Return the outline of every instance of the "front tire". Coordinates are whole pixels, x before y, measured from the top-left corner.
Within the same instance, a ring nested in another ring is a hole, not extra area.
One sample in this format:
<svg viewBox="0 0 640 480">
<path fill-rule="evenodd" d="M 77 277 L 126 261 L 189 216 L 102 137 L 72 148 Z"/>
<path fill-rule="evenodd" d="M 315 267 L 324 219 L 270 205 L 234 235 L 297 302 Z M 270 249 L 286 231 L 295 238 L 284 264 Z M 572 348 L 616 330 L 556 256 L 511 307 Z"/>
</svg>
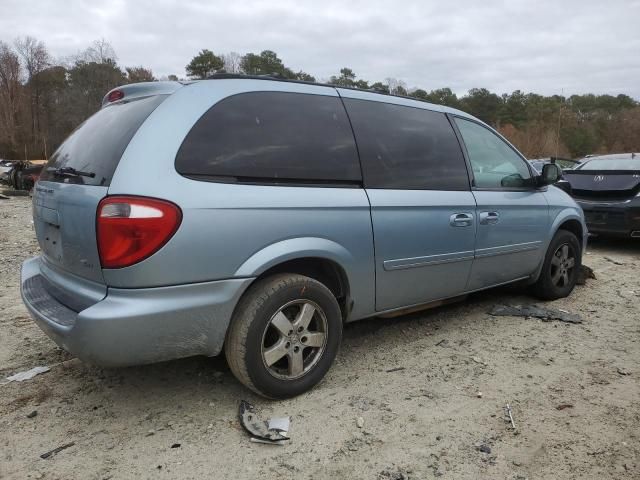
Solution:
<svg viewBox="0 0 640 480">
<path fill-rule="evenodd" d="M 559 230 L 552 239 L 546 254 L 542 270 L 539 278 L 534 287 L 534 293 L 540 298 L 544 300 L 552 300 L 568 296 L 572 291 L 575 286 L 578 274 L 581 267 L 581 246 L 576 236 L 572 232 L 565 230 Z"/>
<path fill-rule="evenodd" d="M 225 354 L 230 368 L 239 381 L 258 394 L 271 398 L 284 398 L 296 396 L 308 390 L 320 382 L 330 367 L 338 351 L 342 335 L 342 315 L 336 299 L 330 290 L 320 282 L 305 276 L 294 274 L 279 274 L 258 281 L 243 295 L 234 313 L 225 342 Z"/>
</svg>

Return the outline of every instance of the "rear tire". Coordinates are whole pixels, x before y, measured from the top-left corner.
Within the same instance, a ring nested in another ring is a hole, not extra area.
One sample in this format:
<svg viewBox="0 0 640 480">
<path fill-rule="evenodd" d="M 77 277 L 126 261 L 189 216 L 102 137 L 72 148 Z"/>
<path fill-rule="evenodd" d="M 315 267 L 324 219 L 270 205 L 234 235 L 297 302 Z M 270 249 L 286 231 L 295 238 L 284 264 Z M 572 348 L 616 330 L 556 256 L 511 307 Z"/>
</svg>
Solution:
<svg viewBox="0 0 640 480">
<path fill-rule="evenodd" d="M 544 300 L 552 300 L 568 296 L 572 291 L 575 286 L 579 271 L 581 267 L 581 258 L 582 254 L 580 244 L 576 236 L 572 232 L 565 230 L 558 230 L 550 243 L 539 278 L 534 285 L 534 294 L 538 297 Z"/>
<path fill-rule="evenodd" d="M 225 341 L 225 354 L 230 368 L 239 381 L 258 394 L 271 398 L 284 398 L 296 396 L 308 390 L 320 382 L 330 367 L 338 351 L 342 336 L 342 318 L 340 309 L 332 292 L 320 282 L 305 276 L 294 274 L 279 274 L 256 282 L 242 297 L 234 313 Z"/>
</svg>

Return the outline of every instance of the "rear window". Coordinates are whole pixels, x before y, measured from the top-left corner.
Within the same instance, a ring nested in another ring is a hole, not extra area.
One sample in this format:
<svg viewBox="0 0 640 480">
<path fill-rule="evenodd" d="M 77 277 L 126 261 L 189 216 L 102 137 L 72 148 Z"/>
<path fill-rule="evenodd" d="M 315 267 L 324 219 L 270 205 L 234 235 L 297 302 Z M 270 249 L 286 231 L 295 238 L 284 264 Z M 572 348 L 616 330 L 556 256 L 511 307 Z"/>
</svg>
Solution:
<svg viewBox="0 0 640 480">
<path fill-rule="evenodd" d="M 63 143 L 52 156 L 43 171 L 40 180 L 69 183 L 78 183 L 88 185 L 108 186 L 111 180 L 122 155 L 133 136 L 145 120 L 161 102 L 165 99 L 168 95 L 157 95 L 127 102 L 117 103 L 104 107 L 79 126 Z M 88 173 L 94 173 L 95 177 L 81 176 L 66 176 L 55 175 L 51 170 L 65 167 Z"/>
<path fill-rule="evenodd" d="M 343 105 L 338 97 L 282 92 L 249 92 L 228 97 L 213 106 L 202 116 L 187 135 L 178 152 L 176 159 L 176 170 L 183 175 L 196 178 L 203 176 L 213 180 L 266 183 L 292 182 L 312 183 L 361 182 L 361 175 L 355 142 Z"/>
<path fill-rule="evenodd" d="M 470 190 L 466 165 L 459 142 L 450 123 L 443 113 L 418 108 L 365 100 L 345 99 L 345 105 L 353 126 L 358 145 L 363 168 L 365 188 L 444 190 Z"/>
</svg>

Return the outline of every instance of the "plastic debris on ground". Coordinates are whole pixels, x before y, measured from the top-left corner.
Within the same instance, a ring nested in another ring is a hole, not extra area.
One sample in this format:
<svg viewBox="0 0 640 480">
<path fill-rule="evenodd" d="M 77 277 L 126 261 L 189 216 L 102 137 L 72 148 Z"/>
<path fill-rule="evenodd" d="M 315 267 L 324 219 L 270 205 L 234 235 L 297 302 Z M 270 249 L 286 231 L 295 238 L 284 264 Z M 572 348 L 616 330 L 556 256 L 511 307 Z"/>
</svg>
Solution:
<svg viewBox="0 0 640 480">
<path fill-rule="evenodd" d="M 46 366 L 38 366 L 29 370 L 17 373 L 13 375 L 6 378 L 7 383 L 15 381 L 20 382 L 28 380 L 40 374 L 50 371 L 50 367 Z"/>
<path fill-rule="evenodd" d="M 567 311 L 534 305 L 495 305 L 489 314 L 493 316 L 510 316 L 533 317 L 542 319 L 544 321 L 549 321 L 556 320 L 564 322 L 577 324 L 583 322 L 583 319 L 578 314 L 574 314 Z"/>
<path fill-rule="evenodd" d="M 39 458 L 46 459 L 62 451 L 75 445 L 75 442 L 70 442 L 47 452 L 39 456 L 41 457 Z"/>
<path fill-rule="evenodd" d="M 275 417 L 265 421 L 261 419 L 256 415 L 254 406 L 246 401 L 241 400 L 239 410 L 239 416 L 241 424 L 246 431 L 252 435 L 251 441 L 255 443 L 261 443 L 275 445 L 284 445 L 289 440 L 288 433 L 290 422 L 290 417 Z"/>
</svg>

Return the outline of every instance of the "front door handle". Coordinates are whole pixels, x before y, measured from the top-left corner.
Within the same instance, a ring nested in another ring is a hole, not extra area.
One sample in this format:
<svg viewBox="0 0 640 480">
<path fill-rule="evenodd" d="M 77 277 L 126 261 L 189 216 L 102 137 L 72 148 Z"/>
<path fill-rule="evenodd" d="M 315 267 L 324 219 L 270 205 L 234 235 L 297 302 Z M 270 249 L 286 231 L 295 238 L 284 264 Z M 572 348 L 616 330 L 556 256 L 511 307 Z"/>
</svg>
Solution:
<svg viewBox="0 0 640 480">
<path fill-rule="evenodd" d="M 485 225 L 490 225 L 498 223 L 499 219 L 499 213 L 494 211 L 490 212 L 482 212 L 480 213 L 479 218 L 480 224 Z"/>
<path fill-rule="evenodd" d="M 450 225 L 456 227 L 464 227 L 471 226 L 473 222 L 473 215 L 468 213 L 457 213 L 450 216 Z"/>
</svg>

